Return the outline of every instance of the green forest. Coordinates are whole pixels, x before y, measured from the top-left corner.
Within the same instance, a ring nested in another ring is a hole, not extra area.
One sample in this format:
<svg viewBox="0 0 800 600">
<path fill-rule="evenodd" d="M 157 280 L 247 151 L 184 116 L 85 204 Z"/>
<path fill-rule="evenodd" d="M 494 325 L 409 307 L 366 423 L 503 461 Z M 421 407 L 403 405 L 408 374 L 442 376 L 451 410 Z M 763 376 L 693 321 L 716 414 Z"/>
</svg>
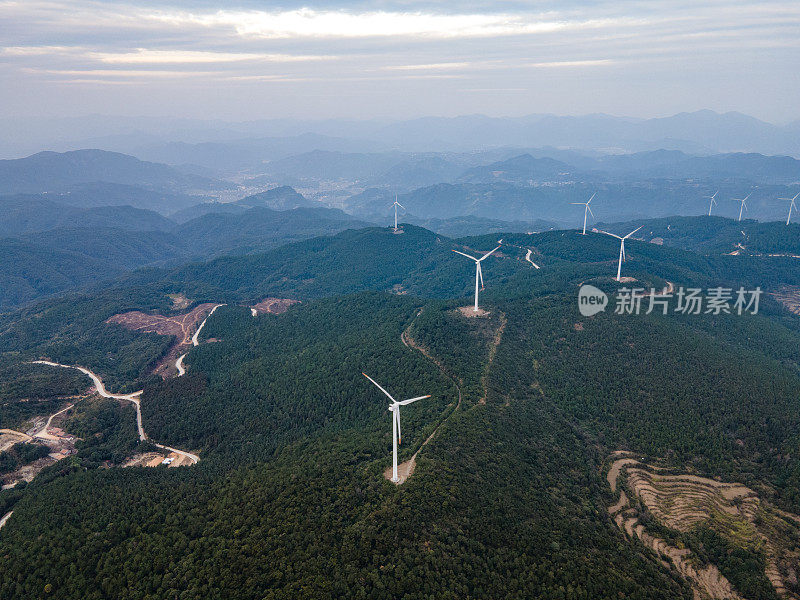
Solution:
<svg viewBox="0 0 800 600">
<path fill-rule="evenodd" d="M 26 362 L 41 357 L 95 369 L 114 392 L 142 390 L 143 425 L 151 439 L 199 454 L 199 464 L 180 468 L 118 468 L 131 454 L 153 448 L 138 442 L 133 407 L 108 400 L 80 401 L 63 426 L 79 439 L 76 454 L 46 469 L 28 485 L 0 492 L 0 511 L 15 511 L 0 533 L 0 598 L 195 599 L 400 598 L 691 599 L 690 585 L 643 546 L 623 536 L 607 512 L 613 498 L 604 474 L 611 451 L 634 451 L 680 470 L 743 483 L 781 510 L 800 515 L 800 319 L 765 294 L 758 315 L 617 315 L 610 311 L 583 318 L 577 310 L 577 287 L 587 281 L 613 294 L 618 241 L 569 231 L 451 239 L 411 226 L 400 236 L 383 229 L 354 230 L 285 246 L 260 254 L 135 273 L 107 290 L 47 301 L 0 316 L 2 426 L 14 426 L 57 405 L 60 397 L 85 391 L 89 381 L 77 373 L 35 368 Z M 623 270 L 642 287 L 760 284 L 767 291 L 799 283 L 800 270 L 787 259 L 716 254 L 632 241 Z M 223 302 L 185 359 L 186 376 L 163 380 L 150 374 L 172 340 L 104 324 L 109 315 L 136 309 L 175 315 L 168 293 L 184 292 L 193 302 Z M 698 530 L 682 539 L 700 559 L 716 563 L 740 595 L 750 600 L 771 598 L 761 554 L 733 546 L 710 530 Z M 365 371 L 399 399 L 431 393 L 402 412 L 401 462 L 418 452 L 414 474 L 400 487 L 384 479 L 393 446 L 387 399 L 362 376 Z M 486 317 L 467 318 L 457 310 L 469 302 L 475 266 L 450 250 L 489 251 L 500 236 L 504 247 L 484 263 Z M 302 300 L 283 314 L 252 316 L 247 305 L 269 295 Z M 528 249 L 541 270 L 524 260 Z"/>
</svg>

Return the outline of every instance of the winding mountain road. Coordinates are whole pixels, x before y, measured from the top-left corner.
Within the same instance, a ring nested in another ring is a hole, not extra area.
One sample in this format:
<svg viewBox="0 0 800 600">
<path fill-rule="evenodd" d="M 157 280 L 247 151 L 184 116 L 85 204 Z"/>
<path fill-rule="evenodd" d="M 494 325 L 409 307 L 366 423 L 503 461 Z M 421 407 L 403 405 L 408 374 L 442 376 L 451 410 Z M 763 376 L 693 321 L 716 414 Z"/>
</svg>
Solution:
<svg viewBox="0 0 800 600">
<path fill-rule="evenodd" d="M 413 473 L 415 468 L 417 456 L 421 451 L 433 438 L 438 431 L 451 416 L 460 408 L 462 400 L 462 391 L 459 381 L 445 369 L 444 365 L 429 353 L 426 349 L 415 342 L 409 333 L 410 329 L 413 324 L 413 320 L 401 334 L 401 342 L 410 350 L 414 350 L 421 353 L 424 357 L 434 363 L 445 376 L 453 381 L 458 393 L 458 400 L 456 405 L 450 413 L 440 422 L 429 436 L 423 442 L 410 459 L 398 465 L 398 480 L 395 485 L 400 485 L 406 481 Z M 391 479 L 392 469 L 390 466 L 384 474 L 387 479 Z M 422 308 L 416 315 L 414 320 L 421 314 Z"/>
<path fill-rule="evenodd" d="M 137 427 L 140 441 L 148 441 L 148 438 L 143 428 L 140 401 L 142 390 L 129 394 L 122 395 L 109 393 L 100 378 L 90 370 L 80 366 L 63 364 L 45 360 L 33 361 L 33 364 L 38 364 L 55 367 L 75 369 L 80 371 L 85 374 L 93 381 L 95 389 L 99 395 L 105 398 L 127 401 L 133 403 L 136 409 L 136 413 Z M 186 458 L 194 464 L 199 461 L 199 457 L 195 454 L 160 444 L 149 440 L 153 445 L 164 450 L 177 454 Z"/>
<path fill-rule="evenodd" d="M 198 336 L 208 320 L 218 308 L 226 304 L 217 304 L 212 309 L 200 325 L 192 337 L 191 340 L 193 346 L 199 346 L 199 341 Z M 175 363 L 175 366 L 179 377 L 184 375 L 186 372 L 183 362 L 188 353 L 184 353 L 178 357 Z"/>
</svg>

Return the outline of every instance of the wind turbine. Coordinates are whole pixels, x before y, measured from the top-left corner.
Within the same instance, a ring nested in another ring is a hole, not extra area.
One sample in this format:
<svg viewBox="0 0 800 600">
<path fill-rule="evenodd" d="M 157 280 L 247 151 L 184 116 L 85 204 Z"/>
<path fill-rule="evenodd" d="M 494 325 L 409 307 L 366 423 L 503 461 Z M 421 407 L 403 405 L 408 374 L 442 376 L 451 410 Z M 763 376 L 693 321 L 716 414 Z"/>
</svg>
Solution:
<svg viewBox="0 0 800 600">
<path fill-rule="evenodd" d="M 786 224 L 789 226 L 792 213 L 792 209 L 797 207 L 795 201 L 800 196 L 800 192 L 792 198 L 778 198 L 782 200 L 790 201 L 789 211 Z"/>
<path fill-rule="evenodd" d="M 581 205 L 585 206 L 584 217 L 583 230 L 582 234 L 585 235 L 586 231 L 587 217 L 587 213 L 591 213 L 594 218 L 594 216 L 589 205 L 592 199 L 595 197 L 596 193 L 593 193 L 589 200 L 585 203 L 576 203 L 574 202 L 570 204 L 577 205 Z"/>
<path fill-rule="evenodd" d="M 385 389 L 369 376 L 362 372 L 364 376 L 384 393 L 392 402 L 388 409 L 391 413 L 393 436 L 393 468 L 391 481 L 396 483 L 399 481 L 397 460 L 398 446 L 401 442 L 400 411 L 400 406 L 405 406 L 419 400 L 431 397 L 430 395 L 422 396 L 400 401 L 396 401 Z"/>
<path fill-rule="evenodd" d="M 739 215 L 738 220 L 740 222 L 742 218 L 742 211 L 746 209 L 747 209 L 746 202 L 746 201 L 752 194 L 752 192 L 749 194 L 744 198 L 742 199 L 736 199 L 734 200 L 739 200 L 741 202 Z"/>
<path fill-rule="evenodd" d="M 498 249 L 501 247 L 497 246 L 497 247 L 485 254 L 479 259 L 465 253 L 455 250 L 453 252 L 469 258 L 476 263 L 475 297 L 474 311 L 478 313 L 479 282 L 480 280 L 480 288 L 483 289 L 483 282 L 481 262 Z"/>
<path fill-rule="evenodd" d="M 623 237 L 604 231 L 600 232 L 606 234 L 621 240 L 617 277 L 616 275 L 616 281 L 619 282 L 621 278 L 621 266 L 624 259 L 625 261 L 625 240 L 642 228 L 642 225 L 625 236 Z"/>
<path fill-rule="evenodd" d="M 396 198 L 392 206 L 394 207 L 394 231 L 397 232 L 398 230 L 398 215 L 397 210 L 398 206 L 401 208 L 405 209 L 405 207 L 397 201 L 397 196 L 396 194 Z"/>
<path fill-rule="evenodd" d="M 708 216 L 711 216 L 711 212 L 713 205 L 717 203 L 716 202 L 715 198 L 718 193 L 718 190 L 711 196 L 704 197 L 710 199 L 709 209 L 708 212 Z"/>
</svg>

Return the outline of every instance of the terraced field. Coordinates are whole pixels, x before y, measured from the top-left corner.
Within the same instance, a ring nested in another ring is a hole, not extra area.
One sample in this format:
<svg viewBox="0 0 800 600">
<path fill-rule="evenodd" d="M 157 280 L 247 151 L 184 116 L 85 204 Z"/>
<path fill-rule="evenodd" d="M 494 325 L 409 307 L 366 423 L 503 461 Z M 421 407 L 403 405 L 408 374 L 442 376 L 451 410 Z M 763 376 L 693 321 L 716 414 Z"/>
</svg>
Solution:
<svg viewBox="0 0 800 600">
<path fill-rule="evenodd" d="M 765 574 L 778 596 L 784 598 L 800 598 L 797 592 L 798 558 L 800 554 L 795 540 L 800 539 L 800 522 L 797 516 L 782 512 L 760 499 L 756 492 L 739 483 L 727 483 L 690 474 L 676 474 L 656 465 L 648 464 L 625 452 L 617 452 L 612 455 L 607 479 L 613 491 L 621 490 L 618 500 L 608 509 L 618 527 L 631 539 L 637 539 L 656 553 L 665 565 L 675 569 L 691 583 L 696 598 L 735 599 L 744 598 L 714 563 L 702 561 L 683 543 L 679 534 L 697 531 L 699 527 L 711 529 L 734 546 L 762 553 L 766 559 Z M 657 527 L 647 525 L 652 521 L 677 535 L 659 535 Z"/>
</svg>

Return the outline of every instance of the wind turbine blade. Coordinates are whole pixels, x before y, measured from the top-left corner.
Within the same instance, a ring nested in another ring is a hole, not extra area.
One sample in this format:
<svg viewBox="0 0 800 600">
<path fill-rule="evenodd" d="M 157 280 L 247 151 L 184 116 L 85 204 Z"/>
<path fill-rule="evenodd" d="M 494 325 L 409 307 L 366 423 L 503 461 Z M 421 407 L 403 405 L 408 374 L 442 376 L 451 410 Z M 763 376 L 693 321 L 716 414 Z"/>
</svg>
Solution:
<svg viewBox="0 0 800 600">
<path fill-rule="evenodd" d="M 402 406 L 407 405 L 416 401 L 423 399 L 429 398 L 432 396 L 430 395 L 424 395 L 426 396 L 417 397 L 397 402 L 398 405 Z"/>
<path fill-rule="evenodd" d="M 586 205 L 587 203 L 572 202 L 572 203 L 569 204 L 576 205 Z"/>
<path fill-rule="evenodd" d="M 624 244 L 625 239 L 623 238 L 622 237 L 621 244 L 621 252 L 622 260 L 625 261 L 626 261 L 625 245 Z"/>
<path fill-rule="evenodd" d="M 593 193 L 589 200 L 588 200 L 586 204 L 588 205 L 592 200 L 595 197 L 596 193 L 597 192 Z"/>
<path fill-rule="evenodd" d="M 494 249 L 487 253 L 479 259 L 478 260 L 479 262 L 483 260 L 489 256 L 502 246 L 498 246 L 494 248 Z"/>
<path fill-rule="evenodd" d="M 484 289 L 484 283 L 482 273 L 482 269 L 479 261 L 478 260 L 477 265 L 478 275 L 479 277 L 481 289 Z"/>
<path fill-rule="evenodd" d="M 397 201 L 397 205 L 404 209 L 405 211 L 405 207 L 401 204 L 398 202 Z"/>
<path fill-rule="evenodd" d="M 601 230 L 598 230 L 599 232 L 613 237 L 621 240 L 623 239 L 622 237 L 612 233 Z"/>
<path fill-rule="evenodd" d="M 594 218 L 593 212 L 592 211 L 590 207 L 587 202 L 586 207 L 588 211 L 592 216 Z"/>
<path fill-rule="evenodd" d="M 461 255 L 469 258 L 477 262 L 478 262 L 478 259 L 472 256 L 456 250 L 451 250 L 454 252 Z"/>
<path fill-rule="evenodd" d="M 641 226 L 639 227 L 628 234 L 621 239 L 626 239 L 641 229 L 642 229 L 643 226 Z"/>
<path fill-rule="evenodd" d="M 362 371 L 362 375 L 363 375 L 377 387 L 389 398 L 393 401 L 391 402 L 396 402 L 392 396 L 381 386 L 374 380 L 370 377 L 364 373 Z"/>
</svg>

